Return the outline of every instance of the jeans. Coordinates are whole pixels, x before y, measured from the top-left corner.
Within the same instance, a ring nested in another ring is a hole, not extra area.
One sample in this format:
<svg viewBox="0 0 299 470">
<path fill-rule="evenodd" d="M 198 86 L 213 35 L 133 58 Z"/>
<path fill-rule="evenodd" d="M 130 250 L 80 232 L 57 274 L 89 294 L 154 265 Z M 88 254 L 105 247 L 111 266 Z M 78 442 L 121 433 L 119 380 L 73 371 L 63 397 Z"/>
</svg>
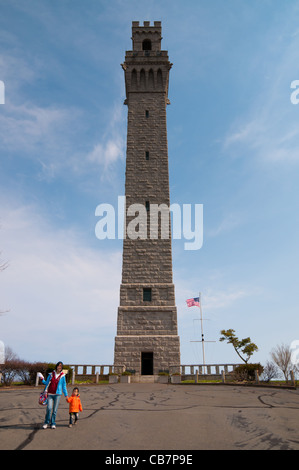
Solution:
<svg viewBox="0 0 299 470">
<path fill-rule="evenodd" d="M 58 406 L 60 401 L 61 395 L 48 395 L 48 400 L 46 414 L 45 419 L 45 423 L 43 424 L 47 424 L 56 425 L 56 417 Z"/>
<path fill-rule="evenodd" d="M 77 412 L 70 412 L 69 415 L 70 415 L 69 424 L 76 424 L 76 421 L 77 423 L 79 413 Z"/>
</svg>

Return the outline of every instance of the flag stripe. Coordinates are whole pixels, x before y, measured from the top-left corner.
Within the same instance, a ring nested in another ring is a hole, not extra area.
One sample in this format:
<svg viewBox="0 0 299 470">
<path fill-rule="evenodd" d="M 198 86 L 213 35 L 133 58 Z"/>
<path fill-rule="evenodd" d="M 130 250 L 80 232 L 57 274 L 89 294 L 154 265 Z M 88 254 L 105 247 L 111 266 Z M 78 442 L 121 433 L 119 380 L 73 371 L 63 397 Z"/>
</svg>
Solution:
<svg viewBox="0 0 299 470">
<path fill-rule="evenodd" d="M 188 299 L 186 301 L 188 307 L 196 306 L 200 307 L 200 302 L 199 297 L 194 298 Z"/>
</svg>

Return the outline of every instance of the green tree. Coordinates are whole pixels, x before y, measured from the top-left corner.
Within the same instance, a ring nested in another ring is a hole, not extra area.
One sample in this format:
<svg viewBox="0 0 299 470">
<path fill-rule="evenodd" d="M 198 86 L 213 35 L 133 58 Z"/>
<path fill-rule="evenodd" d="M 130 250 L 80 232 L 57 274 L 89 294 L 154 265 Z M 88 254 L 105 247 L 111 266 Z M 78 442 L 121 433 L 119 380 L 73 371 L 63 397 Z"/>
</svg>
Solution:
<svg viewBox="0 0 299 470">
<path fill-rule="evenodd" d="M 232 344 L 239 357 L 247 364 L 248 361 L 255 351 L 259 351 L 257 345 L 251 341 L 250 337 L 245 338 L 240 340 L 238 338 L 235 334 L 235 330 L 231 329 L 226 330 L 221 330 L 221 334 L 220 341 L 227 341 L 228 344 Z"/>
</svg>

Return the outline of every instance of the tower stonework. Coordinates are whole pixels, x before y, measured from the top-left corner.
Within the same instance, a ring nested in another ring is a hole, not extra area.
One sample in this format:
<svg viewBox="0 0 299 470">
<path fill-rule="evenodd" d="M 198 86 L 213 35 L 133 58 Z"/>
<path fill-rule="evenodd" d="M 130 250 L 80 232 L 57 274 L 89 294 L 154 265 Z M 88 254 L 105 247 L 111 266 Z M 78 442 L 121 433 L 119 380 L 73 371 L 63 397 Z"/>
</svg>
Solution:
<svg viewBox="0 0 299 470">
<path fill-rule="evenodd" d="M 148 21 L 141 26 L 135 20 L 132 24 L 133 51 L 126 51 L 125 61 L 122 65 L 125 77 L 126 95 L 125 103 L 128 107 L 125 195 L 126 199 L 126 217 L 123 250 L 122 282 L 120 289 L 120 305 L 118 309 L 117 332 L 115 339 L 114 366 L 120 370 L 124 367 L 135 370 L 137 374 L 147 375 L 158 374 L 161 370 L 180 371 L 180 347 L 177 324 L 177 315 L 172 270 L 171 228 L 169 214 L 170 205 L 166 116 L 166 108 L 168 102 L 168 91 L 169 71 L 172 65 L 169 61 L 167 51 L 161 51 L 161 21 L 155 21 L 152 27 Z M 136 204 L 144 210 L 138 212 Z"/>
</svg>

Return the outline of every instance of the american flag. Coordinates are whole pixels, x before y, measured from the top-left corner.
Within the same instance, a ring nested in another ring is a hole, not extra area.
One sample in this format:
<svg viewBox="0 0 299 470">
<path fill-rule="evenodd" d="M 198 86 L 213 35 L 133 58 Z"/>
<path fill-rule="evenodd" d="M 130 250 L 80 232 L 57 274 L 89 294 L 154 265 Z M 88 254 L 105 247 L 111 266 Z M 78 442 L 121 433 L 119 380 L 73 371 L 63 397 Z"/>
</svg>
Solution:
<svg viewBox="0 0 299 470">
<path fill-rule="evenodd" d="M 198 297 L 194 298 L 188 299 L 186 301 L 188 307 L 196 306 L 200 307 L 200 298 Z"/>
</svg>

